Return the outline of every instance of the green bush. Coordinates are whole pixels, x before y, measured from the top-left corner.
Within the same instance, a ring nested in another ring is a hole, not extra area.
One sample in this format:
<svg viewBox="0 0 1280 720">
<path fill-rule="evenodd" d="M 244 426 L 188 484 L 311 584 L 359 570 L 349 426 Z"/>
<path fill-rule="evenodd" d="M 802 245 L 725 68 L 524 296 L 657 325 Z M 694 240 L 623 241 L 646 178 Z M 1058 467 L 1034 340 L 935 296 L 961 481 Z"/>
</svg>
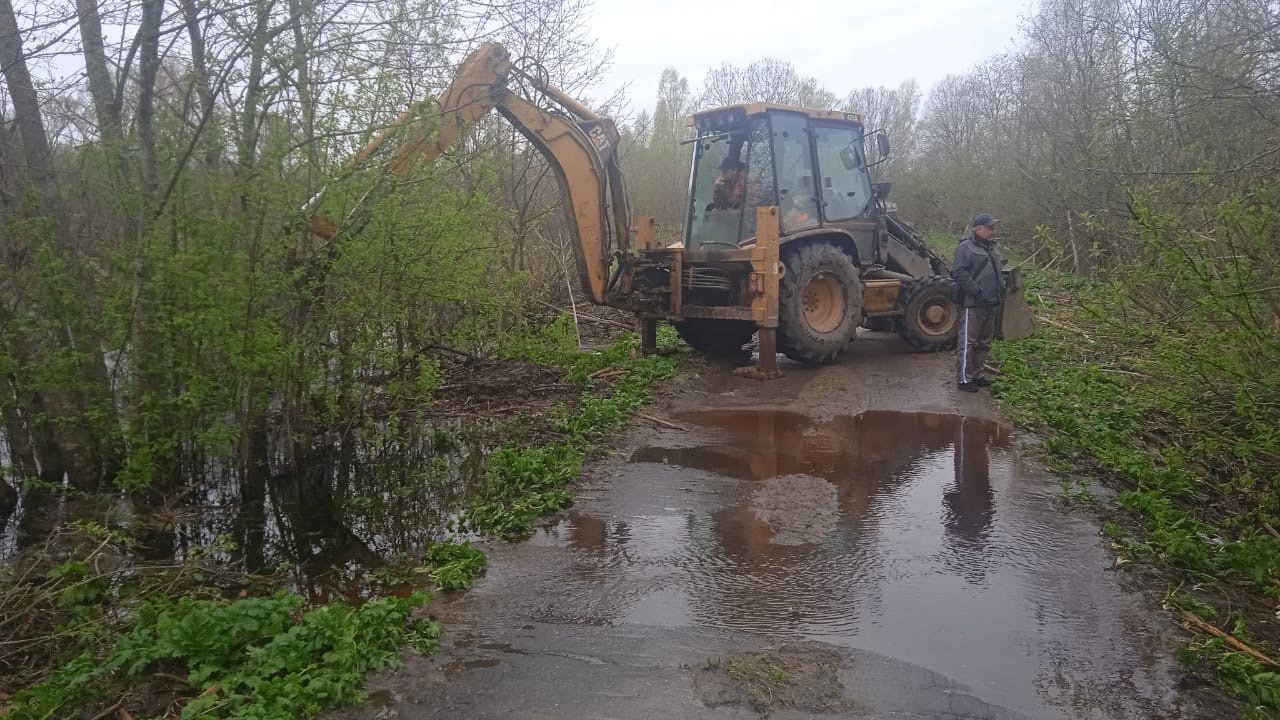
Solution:
<svg viewBox="0 0 1280 720">
<path fill-rule="evenodd" d="M 181 675 L 198 694 L 183 707 L 182 717 L 282 720 L 313 716 L 321 710 L 361 702 L 365 674 L 399 664 L 399 649 L 407 643 L 429 652 L 439 631 L 432 621 L 410 622 L 410 611 L 427 600 L 425 595 L 374 599 L 355 609 L 339 601 L 301 612 L 303 597 L 284 593 L 267 598 L 249 598 L 231 602 L 156 599 L 141 606 L 135 625 L 100 659 L 87 652 L 62 667 L 44 682 L 18 693 L 7 717 L 20 720 L 66 716 L 74 709 L 103 698 L 109 685 L 139 680 L 158 672 Z"/>
<path fill-rule="evenodd" d="M 640 357 L 637 337 L 628 336 L 602 351 L 578 354 L 570 366 L 569 379 L 584 388 L 576 411 L 561 410 L 555 424 L 561 440 L 534 447 L 503 446 L 488 457 L 489 482 L 461 518 L 461 527 L 486 534 L 511 537 L 529 533 L 536 518 L 564 507 L 573 495 L 565 488 L 576 476 L 594 441 L 630 418 L 632 412 L 649 399 L 648 385 L 675 374 L 676 362 L 669 357 Z M 591 379 L 590 375 L 606 368 L 615 368 L 627 371 L 614 381 L 606 396 L 597 395 L 603 382 Z"/>
</svg>

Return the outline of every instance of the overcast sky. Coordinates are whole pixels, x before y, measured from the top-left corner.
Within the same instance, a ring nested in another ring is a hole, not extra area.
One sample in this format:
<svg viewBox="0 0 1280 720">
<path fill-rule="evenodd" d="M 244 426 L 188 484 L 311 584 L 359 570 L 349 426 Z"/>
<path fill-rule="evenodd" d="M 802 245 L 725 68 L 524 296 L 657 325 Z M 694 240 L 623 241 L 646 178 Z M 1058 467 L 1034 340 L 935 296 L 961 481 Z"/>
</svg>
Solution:
<svg viewBox="0 0 1280 720">
<path fill-rule="evenodd" d="M 691 91 L 696 94 L 708 70 L 726 62 L 741 66 L 771 56 L 791 62 L 801 76 L 815 76 L 826 89 L 842 97 L 855 88 L 879 85 L 893 87 L 914 76 L 924 93 L 945 75 L 965 71 L 990 56 L 1009 48 L 1016 36 L 1020 18 L 1031 12 L 1033 0 L 779 0 L 596 0 L 590 26 L 602 46 L 614 48 L 614 64 L 601 89 L 609 92 L 630 81 L 631 110 L 652 109 L 661 72 L 666 67 L 674 67 L 689 80 Z"/>
</svg>

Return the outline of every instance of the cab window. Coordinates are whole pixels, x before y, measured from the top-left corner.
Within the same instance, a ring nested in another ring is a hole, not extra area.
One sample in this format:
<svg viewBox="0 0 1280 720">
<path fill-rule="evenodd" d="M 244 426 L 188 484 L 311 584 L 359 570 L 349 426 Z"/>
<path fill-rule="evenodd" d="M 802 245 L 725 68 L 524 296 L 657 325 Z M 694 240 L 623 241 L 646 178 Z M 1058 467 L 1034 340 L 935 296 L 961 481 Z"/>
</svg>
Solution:
<svg viewBox="0 0 1280 720">
<path fill-rule="evenodd" d="M 807 116 L 799 113 L 781 112 L 771 112 L 771 119 L 779 209 L 782 217 L 782 230 L 786 232 L 817 224 L 819 219 L 813 172 L 814 164 Z"/>
<path fill-rule="evenodd" d="M 746 123 L 707 132 L 697 141 L 693 172 L 686 247 L 691 250 L 715 247 L 738 247 L 741 241 L 753 237 L 756 232 L 756 207 L 775 204 L 773 161 L 771 151 L 768 119 L 761 117 Z M 727 162 L 741 167 L 736 174 L 723 172 Z"/>
<path fill-rule="evenodd" d="M 815 143 L 819 175 L 819 185 L 824 216 L 827 221 L 847 220 L 862 215 L 871 199 L 871 189 L 866 167 L 861 128 L 845 125 L 832 125 L 815 123 Z"/>
</svg>

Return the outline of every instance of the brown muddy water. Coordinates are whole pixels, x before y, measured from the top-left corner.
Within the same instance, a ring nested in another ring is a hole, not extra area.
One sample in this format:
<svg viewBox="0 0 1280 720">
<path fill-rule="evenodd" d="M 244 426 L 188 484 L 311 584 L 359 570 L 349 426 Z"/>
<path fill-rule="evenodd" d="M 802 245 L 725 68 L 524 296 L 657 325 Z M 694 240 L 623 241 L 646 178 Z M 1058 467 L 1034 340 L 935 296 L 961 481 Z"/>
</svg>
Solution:
<svg viewBox="0 0 1280 720">
<path fill-rule="evenodd" d="M 894 658 L 947 677 L 991 703 L 1037 717 L 1176 717 L 1179 700 L 1171 684 L 1177 670 L 1152 634 L 1143 596 L 1125 592 L 1107 571 L 1111 563 L 1092 521 L 1068 510 L 1059 485 L 1024 464 L 1009 430 L 995 422 L 958 415 L 874 411 L 819 421 L 794 412 L 742 409 L 676 414 L 692 432 L 661 431 L 557 523 L 491 566 L 488 592 L 485 626 L 531 622 L 612 627 L 702 628 L 759 634 L 783 641 L 818 641 Z"/>
</svg>

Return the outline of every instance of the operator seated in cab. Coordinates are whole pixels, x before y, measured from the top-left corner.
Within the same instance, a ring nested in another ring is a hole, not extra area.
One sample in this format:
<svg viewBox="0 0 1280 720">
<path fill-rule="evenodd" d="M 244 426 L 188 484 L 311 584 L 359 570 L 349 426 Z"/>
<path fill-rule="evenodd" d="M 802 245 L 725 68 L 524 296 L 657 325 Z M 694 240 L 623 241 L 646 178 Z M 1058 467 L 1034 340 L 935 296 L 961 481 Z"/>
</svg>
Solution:
<svg viewBox="0 0 1280 720">
<path fill-rule="evenodd" d="M 747 188 L 747 176 L 746 165 L 741 161 L 730 156 L 722 162 L 719 168 L 721 173 L 714 183 L 712 203 L 706 209 L 737 209 L 741 207 Z"/>
<path fill-rule="evenodd" d="M 735 158 L 731 157 L 724 160 L 720 166 L 721 173 L 714 182 L 712 202 L 705 207 L 705 211 L 720 210 L 738 210 L 743 207 L 752 208 L 774 204 L 772 200 L 772 194 L 761 181 L 750 172 L 746 164 Z"/>
</svg>

